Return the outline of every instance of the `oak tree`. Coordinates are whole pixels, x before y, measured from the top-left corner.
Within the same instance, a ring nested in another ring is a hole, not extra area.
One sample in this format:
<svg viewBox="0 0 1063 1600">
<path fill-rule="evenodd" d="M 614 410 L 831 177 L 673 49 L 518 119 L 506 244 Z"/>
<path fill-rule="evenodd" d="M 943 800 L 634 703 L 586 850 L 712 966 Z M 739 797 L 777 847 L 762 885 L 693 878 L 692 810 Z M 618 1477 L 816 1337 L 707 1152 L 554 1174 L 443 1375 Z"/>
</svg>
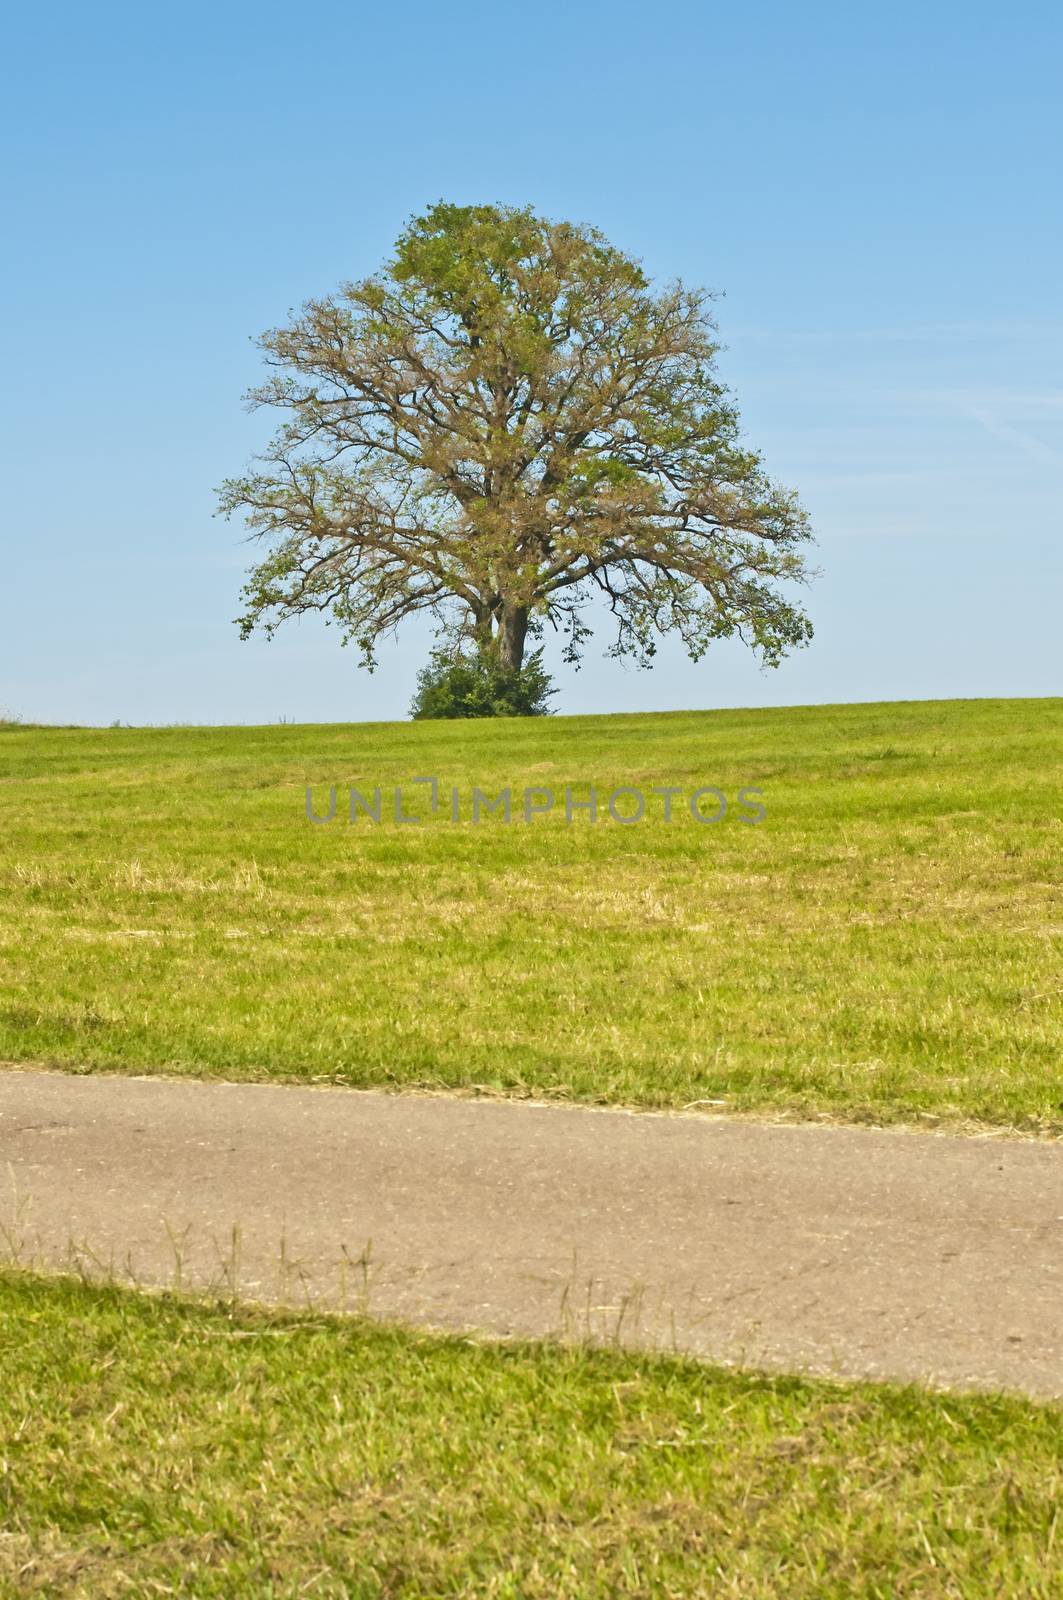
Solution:
<svg viewBox="0 0 1063 1600">
<path fill-rule="evenodd" d="M 610 651 L 647 665 L 661 636 L 675 632 L 696 660 L 714 639 L 738 635 L 772 665 L 811 636 L 811 625 L 784 590 L 806 578 L 807 519 L 794 494 L 776 485 L 741 438 L 737 411 L 716 372 L 717 342 L 709 294 L 677 284 L 655 288 L 640 265 L 591 228 L 543 220 L 529 209 L 438 204 L 408 225 L 382 271 L 317 301 L 259 340 L 271 373 L 249 400 L 282 413 L 273 443 L 248 474 L 223 485 L 222 509 L 242 513 L 264 551 L 245 588 L 244 634 L 307 612 L 324 612 L 372 665 L 377 642 L 413 613 L 430 612 L 457 647 L 472 645 L 507 670 L 520 669 L 527 641 L 549 623 L 563 635 L 565 658 L 577 661 L 589 633 L 588 608 L 599 595 L 613 617 Z"/>
</svg>

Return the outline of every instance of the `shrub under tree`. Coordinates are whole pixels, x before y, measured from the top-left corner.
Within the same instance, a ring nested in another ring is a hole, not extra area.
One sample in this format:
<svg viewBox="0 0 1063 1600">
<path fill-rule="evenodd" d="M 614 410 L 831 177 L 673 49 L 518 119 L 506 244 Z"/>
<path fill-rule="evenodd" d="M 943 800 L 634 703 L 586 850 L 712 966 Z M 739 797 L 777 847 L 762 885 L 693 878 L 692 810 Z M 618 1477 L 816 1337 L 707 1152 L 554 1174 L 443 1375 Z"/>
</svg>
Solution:
<svg viewBox="0 0 1063 1600">
<path fill-rule="evenodd" d="M 547 702 L 556 692 L 542 664 L 542 650 L 536 650 L 518 668 L 505 667 L 491 653 L 459 652 L 442 648 L 433 652 L 429 664 L 418 675 L 416 692 L 410 710 L 414 720 L 547 715 L 550 709 Z"/>
</svg>

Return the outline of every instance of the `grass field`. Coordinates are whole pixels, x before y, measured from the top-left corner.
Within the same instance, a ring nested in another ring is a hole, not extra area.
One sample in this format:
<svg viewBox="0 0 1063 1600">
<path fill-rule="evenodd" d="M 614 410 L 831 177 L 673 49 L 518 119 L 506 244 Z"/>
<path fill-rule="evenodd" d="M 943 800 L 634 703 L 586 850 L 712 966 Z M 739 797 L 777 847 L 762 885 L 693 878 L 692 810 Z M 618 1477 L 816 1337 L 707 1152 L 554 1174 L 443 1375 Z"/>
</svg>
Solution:
<svg viewBox="0 0 1063 1600">
<path fill-rule="evenodd" d="M 0 734 L 0 1059 L 110 1068 L 464 1089 L 677 1108 L 692 1103 L 882 1120 L 969 1119 L 1046 1131 L 1063 1129 L 1060 848 L 1063 783 L 1063 700 L 918 703 L 482 723 L 82 730 L 7 726 Z M 667 824 L 653 796 L 641 822 L 485 817 L 478 826 L 446 820 L 450 785 L 459 786 L 466 816 L 471 789 L 549 785 L 560 795 L 567 781 L 577 788 L 717 785 L 733 802 L 721 823 L 700 826 L 682 806 Z M 422 774 L 441 780 L 443 814 L 416 828 L 389 821 L 389 787 Z M 384 821 L 344 821 L 345 788 L 384 788 Z M 328 784 L 340 789 L 338 820 L 316 827 L 303 814 L 306 782 L 323 811 Z M 733 801 L 740 786 L 760 787 L 766 818 L 756 827 L 740 821 Z"/>
<path fill-rule="evenodd" d="M 472 1595 L 510 1600 L 572 1600 L 649 1595 L 825 1600 L 1063 1595 L 1060 1508 L 1063 1503 L 1063 1413 L 1017 1400 L 735 1374 L 669 1359 L 546 1345 L 489 1346 L 349 1322 L 296 1320 L 0 1273 L 0 1595 L 105 1599 L 112 1596 L 411 1597 Z"/>
</svg>

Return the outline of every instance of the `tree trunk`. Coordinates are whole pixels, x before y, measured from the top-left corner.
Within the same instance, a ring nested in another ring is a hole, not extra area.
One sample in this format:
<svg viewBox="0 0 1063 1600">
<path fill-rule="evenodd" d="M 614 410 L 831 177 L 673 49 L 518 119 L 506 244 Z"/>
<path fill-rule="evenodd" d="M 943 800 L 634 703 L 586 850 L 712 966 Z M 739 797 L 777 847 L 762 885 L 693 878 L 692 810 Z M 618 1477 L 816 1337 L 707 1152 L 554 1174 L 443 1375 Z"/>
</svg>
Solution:
<svg viewBox="0 0 1063 1600">
<path fill-rule="evenodd" d="M 528 608 L 508 605 L 503 608 L 499 621 L 497 638 L 498 656 L 501 666 L 508 671 L 518 671 L 522 665 L 528 626 Z"/>
</svg>

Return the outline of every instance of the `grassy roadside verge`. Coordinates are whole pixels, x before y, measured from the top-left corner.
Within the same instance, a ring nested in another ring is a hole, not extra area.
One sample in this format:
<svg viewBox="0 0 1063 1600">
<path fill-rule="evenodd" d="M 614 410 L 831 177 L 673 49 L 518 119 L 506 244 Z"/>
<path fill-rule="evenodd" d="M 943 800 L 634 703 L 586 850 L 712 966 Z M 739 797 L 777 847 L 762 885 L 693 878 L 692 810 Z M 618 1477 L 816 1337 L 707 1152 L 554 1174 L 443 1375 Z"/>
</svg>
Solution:
<svg viewBox="0 0 1063 1600">
<path fill-rule="evenodd" d="M 1063 992 L 1060 987 L 1063 701 L 915 703 L 493 723 L 154 730 L 5 729 L 0 735 L 0 1060 L 239 1077 L 326 1078 L 355 1085 L 470 1090 L 671 1108 L 709 1099 L 729 1108 L 887 1120 L 927 1117 L 1060 1131 Z M 764 823 L 700 826 L 682 811 L 667 824 L 656 799 L 634 826 L 562 816 L 452 824 L 443 813 L 415 828 L 387 821 L 390 787 L 427 773 L 459 788 L 587 787 L 716 785 L 733 799 L 743 785 L 763 789 Z M 384 790 L 385 821 L 342 821 L 346 786 Z M 340 792 L 340 820 L 315 828 L 304 816 L 304 785 Z"/>
<path fill-rule="evenodd" d="M 492 1346 L 355 1322 L 291 1319 L 0 1272 L 0 1594 L 98 1598 L 134 1594 L 216 1596 L 479 1596 L 585 1600 L 593 1596 L 920 1597 L 1063 1594 L 1057 1527 L 1063 1496 L 1063 1413 L 1014 1399 L 741 1375 L 670 1359 L 540 1345 Z"/>
</svg>

